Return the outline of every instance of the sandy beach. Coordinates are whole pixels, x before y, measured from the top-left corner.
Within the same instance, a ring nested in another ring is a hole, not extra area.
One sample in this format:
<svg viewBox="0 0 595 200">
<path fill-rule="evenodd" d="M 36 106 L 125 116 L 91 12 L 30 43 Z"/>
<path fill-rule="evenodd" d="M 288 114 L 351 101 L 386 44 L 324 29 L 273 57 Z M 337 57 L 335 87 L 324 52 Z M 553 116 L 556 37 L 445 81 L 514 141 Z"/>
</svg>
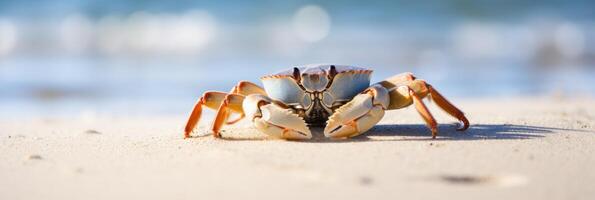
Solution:
<svg viewBox="0 0 595 200">
<path fill-rule="evenodd" d="M 455 131 L 454 121 L 434 106 L 430 107 L 440 124 L 440 136 L 434 140 L 413 108 L 388 112 L 380 124 L 365 134 L 349 140 L 330 140 L 322 137 L 321 129 L 313 129 L 316 139 L 300 142 L 268 139 L 259 133 L 245 120 L 236 125 L 225 127 L 224 139 L 216 139 L 209 136 L 182 139 L 182 129 L 185 122 L 186 112 L 176 116 L 109 116 L 99 115 L 65 118 L 0 119 L 0 199 L 284 199 L 509 199 L 595 199 L 595 113 L 595 99 L 516 98 L 483 100 L 465 99 L 455 101 L 466 113 L 472 124 L 471 128 L 463 133 Z M 207 116 L 195 134 L 204 133 L 211 118 Z"/>
</svg>

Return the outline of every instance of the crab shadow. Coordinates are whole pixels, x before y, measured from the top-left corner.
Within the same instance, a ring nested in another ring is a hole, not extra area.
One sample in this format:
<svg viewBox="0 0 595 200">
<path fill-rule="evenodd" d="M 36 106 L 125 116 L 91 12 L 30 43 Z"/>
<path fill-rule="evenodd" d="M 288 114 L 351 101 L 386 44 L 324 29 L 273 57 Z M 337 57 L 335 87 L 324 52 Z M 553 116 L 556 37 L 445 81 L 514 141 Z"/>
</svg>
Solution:
<svg viewBox="0 0 595 200">
<path fill-rule="evenodd" d="M 459 140 L 504 140 L 533 139 L 542 138 L 549 134 L 552 134 L 564 131 L 568 131 L 581 132 L 581 130 L 568 129 L 525 125 L 503 124 L 475 124 L 465 131 L 456 131 L 456 126 L 452 125 L 439 125 L 439 134 L 436 139 L 432 139 L 429 129 L 424 125 L 420 124 L 402 125 L 396 125 L 385 124 L 381 125 L 377 125 L 362 135 L 349 139 L 337 140 L 329 139 L 322 136 L 322 129 L 311 129 L 315 137 L 311 140 L 299 141 L 302 142 L 332 143 L 345 142 L 361 142 L 384 141 L 406 141 Z"/>
</svg>

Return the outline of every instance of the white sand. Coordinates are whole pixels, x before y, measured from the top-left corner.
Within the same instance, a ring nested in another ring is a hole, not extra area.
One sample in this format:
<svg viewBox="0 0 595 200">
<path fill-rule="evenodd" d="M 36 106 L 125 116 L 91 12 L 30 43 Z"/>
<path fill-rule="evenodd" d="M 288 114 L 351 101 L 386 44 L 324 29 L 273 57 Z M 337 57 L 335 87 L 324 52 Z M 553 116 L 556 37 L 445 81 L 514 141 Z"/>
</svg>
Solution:
<svg viewBox="0 0 595 200">
<path fill-rule="evenodd" d="M 465 111 L 473 126 L 466 133 L 454 132 L 453 120 L 432 106 L 440 123 L 441 136 L 435 140 L 430 139 L 429 132 L 412 108 L 390 112 L 381 123 L 365 135 L 349 140 L 332 141 L 319 137 L 311 141 L 297 142 L 264 139 L 246 122 L 225 129 L 224 136 L 236 138 L 224 140 L 205 137 L 182 140 L 182 131 L 186 115 L 171 117 L 105 117 L 73 119 L 0 119 L 0 199 L 210 199 L 214 198 L 235 199 L 372 199 L 410 199 L 414 198 L 459 199 L 595 199 L 595 100 L 559 100 L 528 98 L 511 100 L 468 100 L 455 102 Z M 199 132 L 205 132 L 203 125 Z M 321 134 L 318 128 L 315 133 Z"/>
</svg>

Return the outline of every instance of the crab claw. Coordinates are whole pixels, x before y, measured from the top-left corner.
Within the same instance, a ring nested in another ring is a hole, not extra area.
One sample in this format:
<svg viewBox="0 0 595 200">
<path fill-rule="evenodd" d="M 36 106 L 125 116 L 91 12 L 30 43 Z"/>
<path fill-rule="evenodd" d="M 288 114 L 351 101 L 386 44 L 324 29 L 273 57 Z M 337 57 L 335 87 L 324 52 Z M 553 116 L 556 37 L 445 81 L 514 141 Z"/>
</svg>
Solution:
<svg viewBox="0 0 595 200">
<path fill-rule="evenodd" d="M 279 138 L 300 140 L 303 139 L 308 139 L 312 138 L 312 135 L 304 120 L 297 115 L 293 113 L 288 109 L 282 107 L 272 102 L 268 97 L 261 95 L 250 95 L 244 102 L 245 110 L 248 116 L 252 117 L 254 126 L 263 133 L 273 137 Z"/>
<path fill-rule="evenodd" d="M 351 101 L 337 109 L 330 117 L 324 130 L 324 135 L 327 137 L 336 138 L 353 137 L 365 132 L 371 128 L 377 123 L 379 122 L 384 115 L 384 110 L 389 106 L 389 99 L 388 92 L 384 87 L 377 85 L 373 85 L 363 92 L 354 97 Z"/>
</svg>

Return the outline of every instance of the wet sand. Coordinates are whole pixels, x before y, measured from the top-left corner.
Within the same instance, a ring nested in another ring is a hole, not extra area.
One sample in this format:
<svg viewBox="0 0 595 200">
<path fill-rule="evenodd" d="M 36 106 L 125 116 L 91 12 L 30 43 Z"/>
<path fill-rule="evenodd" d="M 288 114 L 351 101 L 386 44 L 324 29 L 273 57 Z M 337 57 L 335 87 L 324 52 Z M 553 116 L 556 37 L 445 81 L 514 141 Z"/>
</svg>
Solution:
<svg viewBox="0 0 595 200">
<path fill-rule="evenodd" d="M 466 112 L 472 124 L 471 128 L 463 133 L 455 131 L 454 121 L 434 106 L 430 106 L 440 123 L 440 136 L 434 141 L 413 108 L 388 112 L 381 123 L 364 135 L 348 140 L 330 140 L 321 137 L 321 129 L 312 129 L 317 136 L 314 140 L 298 142 L 268 139 L 254 130 L 247 121 L 225 128 L 224 139 L 208 137 L 181 138 L 186 112 L 176 116 L 87 116 L 68 118 L 0 119 L 0 199 L 279 199 L 404 199 L 421 198 L 446 199 L 595 199 L 595 122 L 595 99 L 516 98 L 510 99 L 476 100 L 470 99 L 454 101 Z M 205 132 L 207 117 L 197 133 Z"/>
</svg>

